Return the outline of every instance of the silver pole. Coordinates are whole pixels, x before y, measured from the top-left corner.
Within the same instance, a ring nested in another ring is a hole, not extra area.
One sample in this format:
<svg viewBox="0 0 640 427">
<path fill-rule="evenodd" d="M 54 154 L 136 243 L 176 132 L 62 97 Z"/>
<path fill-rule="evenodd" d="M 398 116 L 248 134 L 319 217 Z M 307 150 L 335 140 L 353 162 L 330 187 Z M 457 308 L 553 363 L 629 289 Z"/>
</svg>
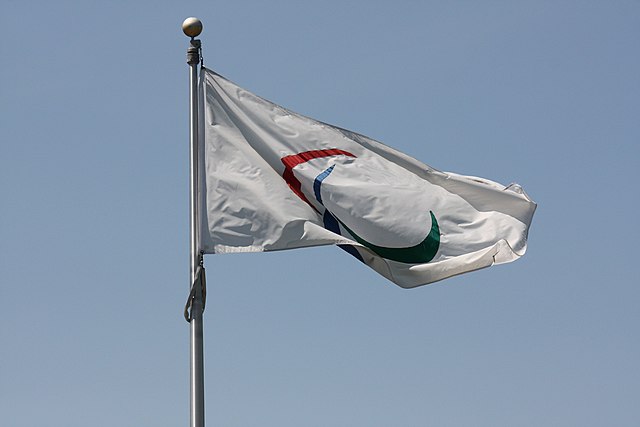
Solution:
<svg viewBox="0 0 640 427">
<path fill-rule="evenodd" d="M 191 38 L 190 45 L 187 50 L 187 62 L 190 68 L 190 91 L 189 95 L 190 101 L 190 287 L 196 280 L 196 270 L 200 261 L 199 245 L 197 229 L 198 223 L 197 206 L 198 184 L 198 94 L 197 90 L 198 80 L 198 65 L 200 61 L 200 40 L 194 39 L 202 32 L 202 22 L 196 18 L 187 18 L 182 25 L 184 33 Z M 190 427 L 204 427 L 204 364 L 203 341 L 203 299 L 202 288 L 198 287 L 195 292 L 191 307 L 190 342 Z"/>
</svg>

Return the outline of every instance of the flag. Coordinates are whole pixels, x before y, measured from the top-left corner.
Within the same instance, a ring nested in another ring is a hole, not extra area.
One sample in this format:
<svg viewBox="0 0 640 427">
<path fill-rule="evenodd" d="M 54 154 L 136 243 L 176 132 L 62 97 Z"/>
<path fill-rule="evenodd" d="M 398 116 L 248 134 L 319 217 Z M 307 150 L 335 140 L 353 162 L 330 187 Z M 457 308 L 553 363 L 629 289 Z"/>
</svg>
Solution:
<svg viewBox="0 0 640 427">
<path fill-rule="evenodd" d="M 518 184 L 506 186 L 484 179 L 439 171 L 368 137 L 303 116 L 257 96 L 208 69 L 202 68 L 200 84 L 200 127 L 201 141 L 199 230 L 201 250 L 210 254 L 273 251 L 322 245 L 337 245 L 380 274 L 402 287 L 411 288 L 484 267 L 516 260 L 526 252 L 528 231 L 536 206 Z"/>
</svg>

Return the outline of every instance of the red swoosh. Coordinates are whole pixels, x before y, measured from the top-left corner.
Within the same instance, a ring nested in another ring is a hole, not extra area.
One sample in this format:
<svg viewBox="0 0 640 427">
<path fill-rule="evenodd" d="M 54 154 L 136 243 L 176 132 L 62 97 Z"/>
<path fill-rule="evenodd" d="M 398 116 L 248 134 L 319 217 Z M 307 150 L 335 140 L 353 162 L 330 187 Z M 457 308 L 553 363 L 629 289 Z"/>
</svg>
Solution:
<svg viewBox="0 0 640 427">
<path fill-rule="evenodd" d="M 312 150 L 280 158 L 285 167 L 285 169 L 282 175 L 284 179 L 295 194 L 317 211 L 313 204 L 311 203 L 303 193 L 301 189 L 301 183 L 295 176 L 293 172 L 293 168 L 298 165 L 313 159 L 340 155 L 344 155 L 355 158 L 356 156 L 346 151 L 335 148 L 330 149 Z"/>
</svg>

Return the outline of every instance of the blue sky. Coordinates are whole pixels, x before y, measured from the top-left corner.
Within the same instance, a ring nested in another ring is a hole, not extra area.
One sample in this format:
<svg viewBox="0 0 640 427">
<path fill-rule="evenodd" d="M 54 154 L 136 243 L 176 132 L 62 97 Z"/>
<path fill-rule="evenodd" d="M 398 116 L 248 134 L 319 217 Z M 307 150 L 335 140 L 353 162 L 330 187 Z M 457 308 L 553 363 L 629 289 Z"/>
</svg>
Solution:
<svg viewBox="0 0 640 427">
<path fill-rule="evenodd" d="M 636 426 L 640 424 L 640 322 L 637 260 L 640 231 L 637 219 L 640 122 L 640 3 L 636 1 L 450 2 L 271 1 L 267 2 L 59 2 L 3 0 L 0 18 L 0 116 L 0 423 L 4 426 L 171 426 L 188 424 L 188 325 L 181 316 L 188 289 L 188 70 L 185 60 L 187 41 L 179 26 L 188 15 L 202 18 L 205 65 L 261 96 L 306 115 L 368 135 L 437 168 L 522 185 L 539 206 L 532 225 L 527 256 L 517 262 L 472 273 L 414 290 L 401 290 L 334 247 L 265 254 L 206 256 L 209 292 L 205 321 L 206 425 L 235 426 Z"/>
</svg>

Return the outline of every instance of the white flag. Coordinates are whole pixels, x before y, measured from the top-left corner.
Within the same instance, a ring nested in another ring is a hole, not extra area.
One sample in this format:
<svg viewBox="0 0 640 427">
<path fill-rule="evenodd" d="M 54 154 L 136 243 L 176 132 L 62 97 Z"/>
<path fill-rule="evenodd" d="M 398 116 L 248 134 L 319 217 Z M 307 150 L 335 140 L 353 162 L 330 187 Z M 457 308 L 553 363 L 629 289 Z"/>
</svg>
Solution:
<svg viewBox="0 0 640 427">
<path fill-rule="evenodd" d="M 528 229 L 536 206 L 518 185 L 504 186 L 484 179 L 441 172 L 365 136 L 320 122 L 280 107 L 241 88 L 212 71 L 203 68 L 201 75 L 201 131 L 205 141 L 201 151 L 201 173 L 200 242 L 204 253 L 257 252 L 336 244 L 385 277 L 402 287 L 409 288 L 433 282 L 458 274 L 517 259 L 526 252 Z"/>
</svg>

